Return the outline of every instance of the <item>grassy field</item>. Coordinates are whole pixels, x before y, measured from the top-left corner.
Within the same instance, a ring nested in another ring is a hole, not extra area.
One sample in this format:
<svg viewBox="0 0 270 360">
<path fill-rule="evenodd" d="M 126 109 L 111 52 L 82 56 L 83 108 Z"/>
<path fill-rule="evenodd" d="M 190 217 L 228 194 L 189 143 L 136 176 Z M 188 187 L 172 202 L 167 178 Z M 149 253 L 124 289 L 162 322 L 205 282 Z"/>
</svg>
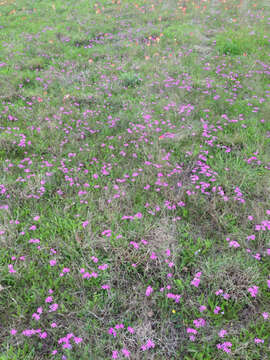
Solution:
<svg viewBox="0 0 270 360">
<path fill-rule="evenodd" d="M 269 0 L 108 0 L 90 1 L 0 0 L 0 337 L 0 360 L 95 360 L 117 359 L 160 360 L 209 360 L 228 359 L 265 360 L 270 358 L 270 17 Z"/>
</svg>

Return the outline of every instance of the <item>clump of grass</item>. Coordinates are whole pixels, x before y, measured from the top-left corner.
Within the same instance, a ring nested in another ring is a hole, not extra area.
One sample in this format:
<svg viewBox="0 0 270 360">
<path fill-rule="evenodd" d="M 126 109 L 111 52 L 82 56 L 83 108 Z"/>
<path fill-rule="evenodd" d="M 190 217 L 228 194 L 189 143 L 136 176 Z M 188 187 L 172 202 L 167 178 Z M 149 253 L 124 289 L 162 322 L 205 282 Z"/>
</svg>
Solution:
<svg viewBox="0 0 270 360">
<path fill-rule="evenodd" d="M 207 286 L 211 287 L 213 291 L 220 289 L 229 294 L 231 299 L 237 302 L 243 303 L 250 302 L 250 296 L 249 298 L 248 288 L 254 284 L 257 284 L 261 277 L 260 270 L 255 260 L 249 258 L 240 252 L 236 254 L 222 254 L 205 261 L 202 265 L 202 272 L 204 273 Z"/>
<path fill-rule="evenodd" d="M 120 75 L 120 81 L 122 85 L 123 86 L 129 88 L 134 88 L 139 85 L 141 84 L 142 80 L 139 76 L 139 75 L 131 71 L 129 72 L 127 72 Z"/>
<path fill-rule="evenodd" d="M 221 55 L 223 54 L 228 55 L 234 56 L 246 54 L 254 54 L 257 50 L 258 46 L 269 47 L 269 42 L 267 38 L 265 38 L 261 32 L 257 33 L 247 33 L 246 30 L 247 29 L 239 28 L 235 30 L 229 30 L 219 33 L 216 37 L 216 48 Z"/>
</svg>

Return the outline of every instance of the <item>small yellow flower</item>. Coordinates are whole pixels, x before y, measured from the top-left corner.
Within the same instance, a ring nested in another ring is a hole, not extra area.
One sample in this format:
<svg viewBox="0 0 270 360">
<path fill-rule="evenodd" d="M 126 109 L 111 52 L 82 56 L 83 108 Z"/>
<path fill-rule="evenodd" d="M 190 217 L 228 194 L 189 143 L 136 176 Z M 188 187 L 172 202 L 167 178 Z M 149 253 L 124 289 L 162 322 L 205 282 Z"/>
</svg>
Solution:
<svg viewBox="0 0 270 360">
<path fill-rule="evenodd" d="M 173 309 L 172 312 L 174 314 L 177 312 Z"/>
</svg>

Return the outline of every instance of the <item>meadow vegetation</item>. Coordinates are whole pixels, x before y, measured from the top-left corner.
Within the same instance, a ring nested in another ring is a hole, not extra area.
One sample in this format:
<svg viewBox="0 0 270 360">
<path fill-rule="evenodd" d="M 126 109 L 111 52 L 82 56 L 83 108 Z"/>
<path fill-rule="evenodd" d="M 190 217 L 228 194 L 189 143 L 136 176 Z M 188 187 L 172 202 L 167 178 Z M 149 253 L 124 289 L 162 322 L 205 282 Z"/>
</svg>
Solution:
<svg viewBox="0 0 270 360">
<path fill-rule="evenodd" d="M 0 360 L 104 360 L 108 359 L 169 360 L 219 360 L 226 359 L 265 360 L 270 358 L 270 116 L 270 5 L 268 0 L 106 0 L 88 1 L 0 0 L 0 343 Z"/>
</svg>

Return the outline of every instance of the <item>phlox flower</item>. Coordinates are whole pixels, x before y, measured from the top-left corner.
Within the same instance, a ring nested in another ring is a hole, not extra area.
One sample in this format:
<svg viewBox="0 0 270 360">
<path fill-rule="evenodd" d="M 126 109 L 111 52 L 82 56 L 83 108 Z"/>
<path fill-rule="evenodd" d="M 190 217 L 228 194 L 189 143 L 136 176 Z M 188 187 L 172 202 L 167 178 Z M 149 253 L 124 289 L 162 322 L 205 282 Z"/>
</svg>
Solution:
<svg viewBox="0 0 270 360">
<path fill-rule="evenodd" d="M 253 286 L 249 288 L 248 289 L 248 290 L 252 297 L 256 297 L 258 292 L 258 288 L 259 290 L 258 286 Z"/>
<path fill-rule="evenodd" d="M 105 290 L 109 290 L 110 289 L 110 285 L 106 284 L 102 285 L 101 288 Z"/>
<path fill-rule="evenodd" d="M 228 293 L 225 293 L 223 296 L 224 299 L 227 300 L 231 297 L 230 296 Z"/>
<path fill-rule="evenodd" d="M 200 319 L 195 319 L 193 322 L 193 323 L 196 328 L 204 327 L 206 322 L 205 321 L 203 318 L 198 318 Z"/>
<path fill-rule="evenodd" d="M 203 305 L 199 307 L 200 312 L 202 312 L 206 310 L 206 306 L 204 305 Z"/>
<path fill-rule="evenodd" d="M 115 325 L 115 329 L 119 330 L 117 329 L 123 329 L 124 328 L 124 324 L 117 324 Z"/>
<path fill-rule="evenodd" d="M 191 286 L 192 285 L 196 287 L 198 287 L 200 282 L 201 272 L 197 272 L 199 273 L 196 273 L 194 278 L 191 282 Z"/>
<path fill-rule="evenodd" d="M 218 334 L 218 336 L 222 338 L 227 335 L 227 331 L 223 329 L 221 329 Z"/>
<path fill-rule="evenodd" d="M 123 347 L 122 352 L 124 356 L 124 357 L 129 358 L 130 357 L 130 353 L 125 347 L 124 349 Z"/>
<path fill-rule="evenodd" d="M 134 333 L 134 329 L 132 327 L 128 326 L 127 328 L 128 332 L 130 332 L 132 335 Z"/>
<path fill-rule="evenodd" d="M 34 320 L 39 320 L 40 318 L 41 317 L 37 314 L 35 312 L 32 316 L 32 318 L 36 319 Z"/>
<path fill-rule="evenodd" d="M 229 247 L 233 247 L 236 248 L 240 247 L 240 244 L 236 241 L 230 241 L 229 246 Z"/>
<path fill-rule="evenodd" d="M 224 290 L 220 289 L 214 293 L 216 294 L 214 295 L 219 295 L 223 293 L 223 291 Z"/>
<path fill-rule="evenodd" d="M 73 339 L 76 344 L 78 344 L 82 342 L 82 338 L 78 337 L 75 337 L 75 335 Z"/>
<path fill-rule="evenodd" d="M 153 348 L 155 347 L 155 343 L 151 340 L 149 339 L 146 344 L 142 345 L 141 350 L 144 351 L 148 349 Z"/>
<path fill-rule="evenodd" d="M 98 269 L 102 270 L 106 270 L 108 268 L 108 264 L 104 264 L 99 266 L 98 265 Z"/>
<path fill-rule="evenodd" d="M 9 273 L 16 273 L 16 269 L 15 271 L 12 264 L 10 264 L 8 265 Z"/>
<path fill-rule="evenodd" d="M 82 223 L 83 228 L 85 228 L 89 223 L 89 221 L 86 221 Z"/>
<path fill-rule="evenodd" d="M 29 337 L 35 334 L 35 330 L 31 329 L 27 329 L 23 331 L 22 334 L 23 335 Z"/>
<path fill-rule="evenodd" d="M 219 306 L 216 306 L 215 310 L 214 308 L 214 313 L 217 314 L 218 314 L 221 309 Z"/>
<path fill-rule="evenodd" d="M 150 296 L 153 291 L 153 288 L 150 286 L 148 286 L 145 293 L 146 296 Z"/>
<path fill-rule="evenodd" d="M 58 308 L 58 304 L 54 303 L 55 304 L 50 305 L 50 309 L 49 312 L 52 312 L 57 310 Z"/>
<path fill-rule="evenodd" d="M 139 244 L 133 241 L 131 241 L 130 244 L 131 245 L 136 249 L 139 249 Z"/>
<path fill-rule="evenodd" d="M 110 328 L 108 331 L 108 333 L 113 335 L 115 338 L 117 334 L 114 328 Z"/>
<path fill-rule="evenodd" d="M 225 342 L 221 344 L 217 344 L 217 348 L 220 349 L 222 349 L 224 352 L 229 353 L 231 352 L 231 349 L 230 349 L 232 345 L 233 344 L 229 342 Z"/>
<path fill-rule="evenodd" d="M 256 344 L 263 343 L 264 343 L 264 340 L 259 338 L 255 338 L 254 341 Z"/>
<path fill-rule="evenodd" d="M 268 319 L 269 315 L 269 313 L 267 312 L 263 312 L 262 315 L 264 319 Z"/>
</svg>

